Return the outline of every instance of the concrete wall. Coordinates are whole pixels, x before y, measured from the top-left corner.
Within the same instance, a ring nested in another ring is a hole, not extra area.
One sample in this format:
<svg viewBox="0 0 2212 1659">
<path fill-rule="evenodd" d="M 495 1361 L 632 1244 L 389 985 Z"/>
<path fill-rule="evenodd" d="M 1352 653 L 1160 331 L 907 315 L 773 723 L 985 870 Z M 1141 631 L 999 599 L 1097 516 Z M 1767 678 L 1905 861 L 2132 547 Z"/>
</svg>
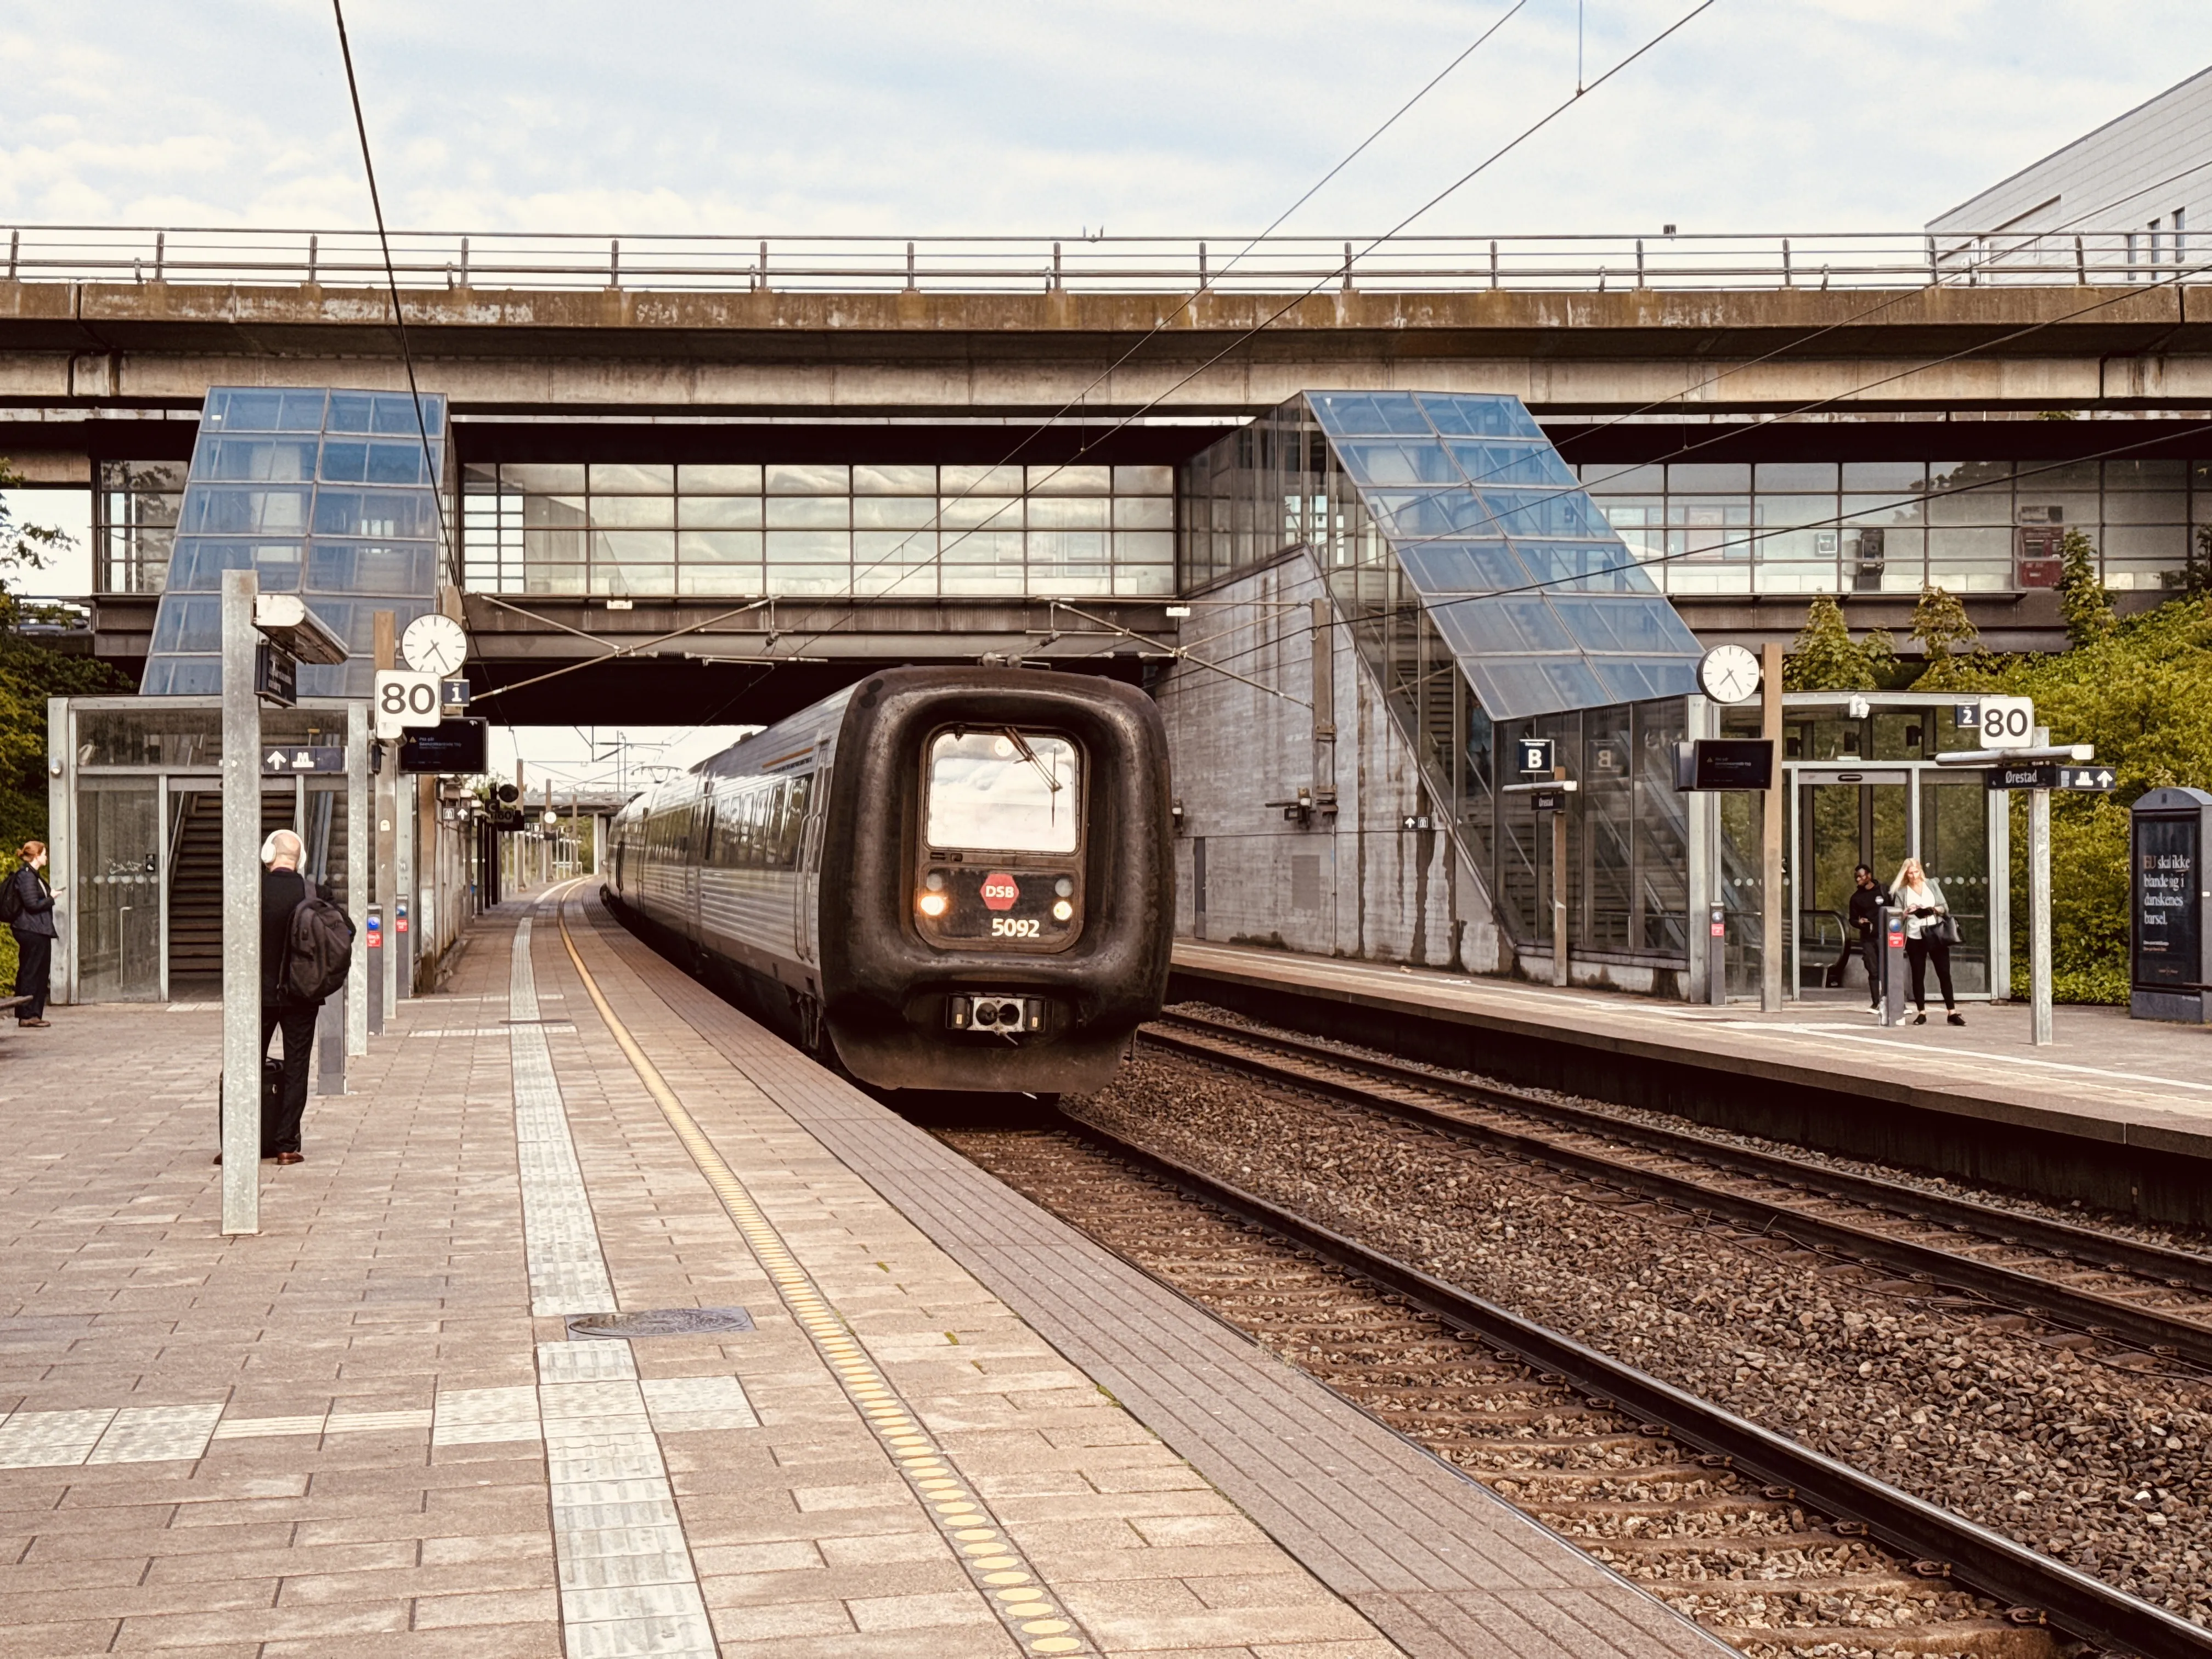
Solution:
<svg viewBox="0 0 2212 1659">
<path fill-rule="evenodd" d="M 1509 970 L 1511 954 L 1501 943 L 1486 895 L 1443 830 L 1405 830 L 1402 818 L 1433 813 L 1413 757 L 1342 629 L 1327 629 L 1335 739 L 1316 737 L 1310 698 L 1314 684 L 1312 602 L 1326 596 L 1317 572 L 1303 553 L 1254 570 L 1199 598 L 1183 630 L 1190 657 L 1175 665 L 1157 690 L 1168 725 L 1183 827 L 1177 841 L 1177 933 L 1207 940 L 1486 973 Z M 1316 799 L 1310 823 L 1286 820 L 1282 803 L 1304 787 Z M 1205 913 L 1198 912 L 1197 860 L 1204 844 Z M 1217 663 L 1244 681 L 1199 664 Z M 1336 811 L 1324 810 L 1333 788 Z"/>
<path fill-rule="evenodd" d="M 1296 301 L 1255 295 L 744 294 L 409 292 L 404 303 L 422 389 L 447 394 L 461 411 L 1047 414 L 1079 398 L 1091 408 L 1244 412 L 1271 406 L 1310 386 L 1510 392 L 1539 410 L 1608 412 L 1675 398 L 1692 416 L 1833 399 L 1856 410 L 2079 407 L 2103 401 L 2197 407 L 2212 402 L 2212 287 L 2121 294 L 2086 314 L 2073 287 L 1922 286 L 1916 270 L 1888 303 L 1871 308 L 1863 290 L 1328 293 Z M 404 386 L 382 289 L 0 282 L 0 398 L 52 408 L 112 403 L 190 407 L 214 384 Z"/>
</svg>

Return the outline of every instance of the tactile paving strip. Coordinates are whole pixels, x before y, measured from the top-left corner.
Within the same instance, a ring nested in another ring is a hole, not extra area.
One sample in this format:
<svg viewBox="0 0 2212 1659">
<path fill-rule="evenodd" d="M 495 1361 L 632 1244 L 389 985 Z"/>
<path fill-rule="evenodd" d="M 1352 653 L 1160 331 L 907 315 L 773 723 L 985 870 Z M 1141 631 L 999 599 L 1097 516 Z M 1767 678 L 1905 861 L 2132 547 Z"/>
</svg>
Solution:
<svg viewBox="0 0 2212 1659">
<path fill-rule="evenodd" d="M 532 921 L 526 917 L 519 923 L 513 947 L 509 1001 L 516 1022 L 495 1029 L 510 1038 L 516 1139 L 532 1314 L 541 1316 L 614 1312 L 617 1305 L 543 1026 L 534 1023 L 539 1010 L 530 955 Z"/>
<path fill-rule="evenodd" d="M 775 1287 L 782 1302 L 811 1340 L 998 1616 L 1024 1651 L 1044 1656 L 1097 1654 L 1101 1650 L 1081 1625 L 1043 1588 L 1040 1576 L 879 1370 L 845 1321 L 821 1291 L 737 1176 L 608 1004 L 569 934 L 564 908 L 556 915 L 569 957 L 605 1024 Z"/>
</svg>

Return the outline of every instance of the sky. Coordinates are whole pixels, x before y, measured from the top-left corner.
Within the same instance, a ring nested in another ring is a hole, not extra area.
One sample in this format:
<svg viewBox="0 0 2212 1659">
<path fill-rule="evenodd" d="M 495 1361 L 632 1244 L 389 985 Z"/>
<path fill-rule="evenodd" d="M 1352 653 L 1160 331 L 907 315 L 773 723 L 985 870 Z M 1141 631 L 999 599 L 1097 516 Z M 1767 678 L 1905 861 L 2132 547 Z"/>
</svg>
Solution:
<svg viewBox="0 0 2212 1659">
<path fill-rule="evenodd" d="M 574 0 L 350 0 L 346 15 L 388 222 L 396 229 L 595 234 L 1185 235 L 1223 241 L 1263 228 L 1501 17 L 1503 27 L 1285 224 L 1285 232 L 1353 238 L 1390 228 L 1463 174 L 1481 169 L 1411 228 L 1437 234 L 1909 231 L 2008 173 L 2212 63 L 2212 6 L 2187 0 L 1716 0 L 1649 53 L 1576 100 L 1587 85 L 1699 4 L 1695 0 L 1097 0 L 1083 6 L 915 0 L 902 4 L 652 0 L 618 8 Z M 324 0 L 15 0 L 0 13 L 0 224 L 353 228 L 371 222 L 331 8 Z M 533 732 L 524 746 L 568 776 L 599 770 L 583 732 Z M 83 532 L 89 505 L 82 494 L 18 494 L 18 514 Z M 25 586 L 53 593 L 86 591 L 83 552 Z M 690 732 L 673 756 L 688 764 L 728 734 Z M 1535 137 L 1481 166 L 1541 114 L 1571 104 Z"/>
</svg>

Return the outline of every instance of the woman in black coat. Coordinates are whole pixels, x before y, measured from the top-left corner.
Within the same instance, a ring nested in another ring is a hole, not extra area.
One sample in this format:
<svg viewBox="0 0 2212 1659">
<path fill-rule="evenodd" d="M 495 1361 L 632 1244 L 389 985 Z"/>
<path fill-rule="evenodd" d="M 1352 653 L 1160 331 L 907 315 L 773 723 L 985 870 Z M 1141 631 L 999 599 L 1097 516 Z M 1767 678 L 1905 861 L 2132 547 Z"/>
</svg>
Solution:
<svg viewBox="0 0 2212 1659">
<path fill-rule="evenodd" d="M 54 899 L 38 872 L 47 862 L 46 844 L 36 840 L 25 842 L 20 850 L 20 863 L 8 878 L 9 902 L 6 908 L 19 958 L 13 994 L 28 999 L 15 1008 L 19 1027 L 44 1028 L 52 1024 L 43 1017 L 49 992 L 52 949 L 56 933 L 53 918 Z"/>
</svg>

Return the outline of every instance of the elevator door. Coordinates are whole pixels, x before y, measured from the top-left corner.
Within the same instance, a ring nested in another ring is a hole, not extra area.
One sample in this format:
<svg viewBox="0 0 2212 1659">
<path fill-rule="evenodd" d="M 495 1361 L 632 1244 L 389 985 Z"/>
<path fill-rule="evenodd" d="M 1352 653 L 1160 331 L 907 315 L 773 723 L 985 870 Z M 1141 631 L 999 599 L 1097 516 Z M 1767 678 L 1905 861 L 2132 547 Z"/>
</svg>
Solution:
<svg viewBox="0 0 2212 1659">
<path fill-rule="evenodd" d="M 1797 774 L 1800 842 L 1796 872 L 1796 926 L 1793 937 L 1797 994 L 1801 998 L 1864 1000 L 1869 994 L 1864 968 L 1856 951 L 1848 919 L 1856 865 L 1866 863 L 1885 889 L 1907 854 L 1910 844 L 1910 775 L 1902 770 L 1801 771 Z"/>
</svg>

